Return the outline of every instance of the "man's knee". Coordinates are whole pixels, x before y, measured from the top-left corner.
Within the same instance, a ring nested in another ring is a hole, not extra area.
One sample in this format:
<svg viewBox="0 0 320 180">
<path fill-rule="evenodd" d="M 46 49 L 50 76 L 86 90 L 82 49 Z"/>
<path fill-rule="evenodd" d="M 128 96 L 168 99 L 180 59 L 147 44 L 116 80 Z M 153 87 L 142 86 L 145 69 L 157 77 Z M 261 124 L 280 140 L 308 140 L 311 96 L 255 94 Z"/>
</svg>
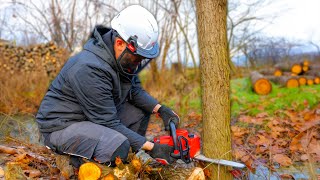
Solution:
<svg viewBox="0 0 320 180">
<path fill-rule="evenodd" d="M 130 143 L 128 139 L 126 140 L 115 150 L 110 159 L 112 160 L 110 161 L 115 161 L 116 157 L 120 157 L 122 160 L 126 160 L 127 159 L 130 147 Z"/>
</svg>

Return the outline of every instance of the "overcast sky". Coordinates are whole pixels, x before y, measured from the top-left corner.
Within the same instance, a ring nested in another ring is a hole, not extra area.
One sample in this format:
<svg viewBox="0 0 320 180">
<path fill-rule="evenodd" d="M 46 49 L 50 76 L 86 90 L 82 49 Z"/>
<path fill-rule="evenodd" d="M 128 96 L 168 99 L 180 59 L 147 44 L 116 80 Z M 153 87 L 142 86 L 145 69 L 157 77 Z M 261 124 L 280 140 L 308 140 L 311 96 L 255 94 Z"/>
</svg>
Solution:
<svg viewBox="0 0 320 180">
<path fill-rule="evenodd" d="M 274 19 L 273 23 L 268 25 L 263 31 L 265 33 L 272 36 L 276 36 L 285 37 L 296 40 L 302 40 L 307 41 L 312 40 L 320 45 L 320 0 L 274 0 L 271 6 L 266 7 L 264 10 L 266 14 L 278 13 L 279 14 L 276 19 Z M 11 0 L 0 0 L 0 11 L 4 10 L 8 3 L 13 1 Z M 249 2 L 246 0 L 240 0 L 240 2 Z"/>
<path fill-rule="evenodd" d="M 277 11 L 277 8 L 284 11 L 279 13 L 281 14 L 274 20 L 274 22 L 264 29 L 263 32 L 275 36 L 287 37 L 291 39 L 304 40 L 309 41 L 312 37 L 312 39 L 320 44 L 320 0 L 278 0 L 274 5 L 269 8 L 266 8 L 266 10 Z"/>
</svg>

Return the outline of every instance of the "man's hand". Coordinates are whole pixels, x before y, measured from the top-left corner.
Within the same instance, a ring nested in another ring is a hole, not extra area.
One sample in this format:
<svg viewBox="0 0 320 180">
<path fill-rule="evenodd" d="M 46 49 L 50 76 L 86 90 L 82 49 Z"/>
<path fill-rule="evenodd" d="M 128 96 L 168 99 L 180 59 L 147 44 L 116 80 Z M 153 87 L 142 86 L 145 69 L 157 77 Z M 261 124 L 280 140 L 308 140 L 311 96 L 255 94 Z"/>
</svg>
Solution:
<svg viewBox="0 0 320 180">
<path fill-rule="evenodd" d="M 177 127 L 179 123 L 180 120 L 178 115 L 173 111 L 169 108 L 163 105 L 159 108 L 158 112 L 160 116 L 163 120 L 165 128 L 166 131 L 170 130 L 170 129 L 169 125 L 170 121 L 174 122 L 175 126 Z"/>
<path fill-rule="evenodd" d="M 166 145 L 168 144 L 162 144 L 154 143 L 154 146 L 152 150 L 148 152 L 150 156 L 158 161 L 163 164 L 170 164 L 174 162 L 174 158 L 173 158 L 169 155 L 173 152 L 174 148 L 171 146 Z"/>
</svg>

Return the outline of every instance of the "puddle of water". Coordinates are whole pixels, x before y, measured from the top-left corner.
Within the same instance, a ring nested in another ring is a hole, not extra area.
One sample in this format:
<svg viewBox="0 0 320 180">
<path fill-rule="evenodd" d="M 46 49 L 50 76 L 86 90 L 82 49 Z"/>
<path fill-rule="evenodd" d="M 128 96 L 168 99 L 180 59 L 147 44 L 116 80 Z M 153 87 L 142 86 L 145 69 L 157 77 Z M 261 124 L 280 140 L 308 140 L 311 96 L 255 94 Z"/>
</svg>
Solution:
<svg viewBox="0 0 320 180">
<path fill-rule="evenodd" d="M 0 140 L 5 140 L 6 137 L 10 137 L 26 142 L 35 144 L 39 144 L 39 131 L 34 117 L 32 116 L 18 116 L 12 117 L 4 116 L 0 116 Z"/>
<path fill-rule="evenodd" d="M 288 167 L 283 167 L 275 169 L 276 172 L 270 172 L 270 169 L 266 168 L 268 167 L 260 166 L 258 167 L 255 174 L 250 173 L 249 178 L 251 180 L 279 180 L 283 179 L 279 176 L 285 174 L 290 175 L 296 180 L 308 180 L 313 178 L 310 175 L 310 169 L 308 166 L 308 164 L 296 163 L 295 165 Z M 320 174 L 320 163 L 314 163 L 314 168 L 317 174 Z"/>
</svg>

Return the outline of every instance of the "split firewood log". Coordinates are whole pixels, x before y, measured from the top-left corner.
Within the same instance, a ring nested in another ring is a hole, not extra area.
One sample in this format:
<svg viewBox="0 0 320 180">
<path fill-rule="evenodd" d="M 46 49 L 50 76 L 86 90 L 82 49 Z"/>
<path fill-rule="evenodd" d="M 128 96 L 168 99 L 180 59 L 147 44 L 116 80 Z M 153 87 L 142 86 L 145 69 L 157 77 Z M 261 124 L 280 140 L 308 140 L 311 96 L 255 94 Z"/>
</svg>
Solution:
<svg viewBox="0 0 320 180">
<path fill-rule="evenodd" d="M 272 89 L 272 86 L 268 79 L 266 79 L 263 75 L 256 71 L 252 71 L 250 75 L 251 82 L 254 92 L 255 92 L 260 95 L 265 95 L 270 93 Z"/>
</svg>

